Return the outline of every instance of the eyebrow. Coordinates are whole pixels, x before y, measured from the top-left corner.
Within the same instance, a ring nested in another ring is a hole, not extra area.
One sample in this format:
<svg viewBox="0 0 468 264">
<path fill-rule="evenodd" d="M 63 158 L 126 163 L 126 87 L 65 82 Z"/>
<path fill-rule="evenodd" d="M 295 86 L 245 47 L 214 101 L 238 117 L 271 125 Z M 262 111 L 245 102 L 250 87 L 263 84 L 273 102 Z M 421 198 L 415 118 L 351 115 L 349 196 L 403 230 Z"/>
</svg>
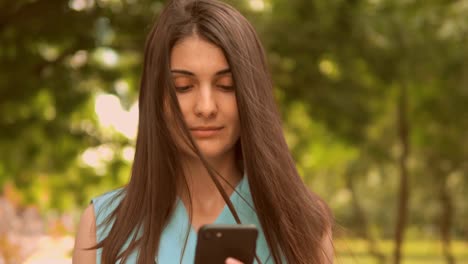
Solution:
<svg viewBox="0 0 468 264">
<path fill-rule="evenodd" d="M 185 75 L 194 76 L 196 75 L 192 72 L 186 70 L 174 69 L 170 71 L 173 73 L 177 73 Z M 230 68 L 227 68 L 216 72 L 215 74 L 216 76 L 231 73 L 231 72 Z"/>
</svg>

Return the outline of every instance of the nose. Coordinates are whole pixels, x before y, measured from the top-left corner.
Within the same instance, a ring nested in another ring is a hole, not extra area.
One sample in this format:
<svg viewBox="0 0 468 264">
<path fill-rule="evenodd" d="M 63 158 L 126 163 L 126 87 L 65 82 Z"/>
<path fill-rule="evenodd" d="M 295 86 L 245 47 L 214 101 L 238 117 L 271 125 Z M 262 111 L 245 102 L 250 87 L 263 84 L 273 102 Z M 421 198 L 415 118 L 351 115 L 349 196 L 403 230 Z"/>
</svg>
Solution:
<svg viewBox="0 0 468 264">
<path fill-rule="evenodd" d="M 199 90 L 198 97 L 196 100 L 195 107 L 195 113 L 198 117 L 207 118 L 211 118 L 215 117 L 218 111 L 218 107 L 215 96 L 212 89 L 211 85 L 203 85 L 205 86 L 201 86 Z"/>
</svg>

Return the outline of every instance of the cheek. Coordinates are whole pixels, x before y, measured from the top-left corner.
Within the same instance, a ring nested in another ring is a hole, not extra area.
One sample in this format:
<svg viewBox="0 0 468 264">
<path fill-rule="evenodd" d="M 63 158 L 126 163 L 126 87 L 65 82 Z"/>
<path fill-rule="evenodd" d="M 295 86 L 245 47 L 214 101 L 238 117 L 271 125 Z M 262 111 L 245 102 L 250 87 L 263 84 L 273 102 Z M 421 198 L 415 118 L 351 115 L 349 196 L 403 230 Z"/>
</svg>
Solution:
<svg viewBox="0 0 468 264">
<path fill-rule="evenodd" d="M 184 117 L 185 119 L 191 110 L 192 109 L 191 106 L 192 101 L 190 96 L 179 95 L 177 96 L 180 108 L 182 113 Z"/>
</svg>

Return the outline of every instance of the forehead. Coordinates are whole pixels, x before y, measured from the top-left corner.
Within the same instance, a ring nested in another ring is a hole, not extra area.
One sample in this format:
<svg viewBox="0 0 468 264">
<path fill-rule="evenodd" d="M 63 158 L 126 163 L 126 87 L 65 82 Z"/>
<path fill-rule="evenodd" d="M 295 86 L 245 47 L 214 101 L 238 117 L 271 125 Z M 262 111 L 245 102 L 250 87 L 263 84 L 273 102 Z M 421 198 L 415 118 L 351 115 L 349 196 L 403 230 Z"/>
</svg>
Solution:
<svg viewBox="0 0 468 264">
<path fill-rule="evenodd" d="M 197 36 L 190 36 L 179 41 L 173 48 L 171 52 L 171 69 L 187 70 L 197 75 L 213 74 L 223 69 L 230 68 L 221 48 Z"/>
</svg>

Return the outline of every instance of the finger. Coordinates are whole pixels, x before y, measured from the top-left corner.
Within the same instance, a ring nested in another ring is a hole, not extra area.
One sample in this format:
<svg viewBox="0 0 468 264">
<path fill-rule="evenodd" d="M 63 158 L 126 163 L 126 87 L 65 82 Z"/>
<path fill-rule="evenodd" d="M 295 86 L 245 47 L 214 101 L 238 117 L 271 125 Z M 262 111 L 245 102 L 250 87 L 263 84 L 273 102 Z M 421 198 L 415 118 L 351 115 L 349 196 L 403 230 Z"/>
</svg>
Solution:
<svg viewBox="0 0 468 264">
<path fill-rule="evenodd" d="M 225 264 L 243 264 L 242 262 L 237 260 L 233 258 L 227 258 L 225 262 Z"/>
</svg>

